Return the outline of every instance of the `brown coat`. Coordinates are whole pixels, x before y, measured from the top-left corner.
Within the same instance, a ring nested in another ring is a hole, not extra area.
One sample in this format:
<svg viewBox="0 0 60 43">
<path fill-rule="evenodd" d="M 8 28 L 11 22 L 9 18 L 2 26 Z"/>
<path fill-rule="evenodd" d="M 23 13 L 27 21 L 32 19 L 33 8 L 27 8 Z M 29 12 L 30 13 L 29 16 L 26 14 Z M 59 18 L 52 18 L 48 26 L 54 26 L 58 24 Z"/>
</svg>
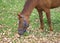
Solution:
<svg viewBox="0 0 60 43">
<path fill-rule="evenodd" d="M 42 12 L 43 10 L 46 14 L 47 19 L 49 26 L 49 28 L 52 32 L 53 29 L 51 21 L 51 20 L 50 16 L 51 18 L 50 13 L 50 9 L 55 8 L 60 6 L 60 0 L 27 0 L 22 11 L 19 15 L 19 19 L 20 18 L 19 20 L 21 21 L 18 21 L 22 23 L 19 23 L 19 29 L 23 31 L 20 32 L 18 33 L 21 34 L 22 33 L 23 35 L 24 30 L 23 32 L 24 28 L 23 30 L 20 28 L 23 28 L 23 23 L 25 18 L 26 23 L 25 21 L 26 26 L 28 23 L 29 25 L 29 17 L 33 9 L 36 8 L 39 14 L 40 20 L 40 25 L 41 23 L 40 28 L 42 31 L 44 27 L 43 19 L 43 15 Z M 21 18 L 20 19 L 21 15 L 25 17 L 23 18 Z"/>
</svg>

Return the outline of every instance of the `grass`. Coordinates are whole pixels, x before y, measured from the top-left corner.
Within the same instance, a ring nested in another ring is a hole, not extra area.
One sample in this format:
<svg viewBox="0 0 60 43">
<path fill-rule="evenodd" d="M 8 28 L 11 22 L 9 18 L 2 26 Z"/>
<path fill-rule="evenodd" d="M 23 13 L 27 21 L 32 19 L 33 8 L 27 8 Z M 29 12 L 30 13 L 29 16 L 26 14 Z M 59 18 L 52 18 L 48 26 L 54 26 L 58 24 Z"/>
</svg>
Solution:
<svg viewBox="0 0 60 43">
<path fill-rule="evenodd" d="M 18 21 L 17 13 L 22 11 L 25 1 L 26 0 L 8 0 L 10 1 L 6 0 L 0 0 L 0 33 L 4 34 L 8 37 L 12 38 L 13 37 L 16 32 L 17 34 Z M 52 9 L 51 12 L 51 16 L 53 27 L 55 31 L 56 33 L 56 31 L 60 31 L 60 14 L 59 10 L 60 8 L 57 8 L 57 11 L 56 9 Z M 32 30 L 37 29 L 38 29 L 40 25 L 39 22 L 39 18 L 38 20 L 39 16 L 38 18 L 38 11 L 37 13 L 36 9 L 34 9 L 30 17 L 30 24 L 32 28 L 30 29 L 34 29 Z M 44 19 L 45 29 L 48 29 L 49 31 L 47 21 L 45 13 L 43 13 L 44 15 Z M 27 34 L 29 34 L 28 32 Z M 15 42 L 14 41 L 14 43 L 15 43 Z"/>
</svg>

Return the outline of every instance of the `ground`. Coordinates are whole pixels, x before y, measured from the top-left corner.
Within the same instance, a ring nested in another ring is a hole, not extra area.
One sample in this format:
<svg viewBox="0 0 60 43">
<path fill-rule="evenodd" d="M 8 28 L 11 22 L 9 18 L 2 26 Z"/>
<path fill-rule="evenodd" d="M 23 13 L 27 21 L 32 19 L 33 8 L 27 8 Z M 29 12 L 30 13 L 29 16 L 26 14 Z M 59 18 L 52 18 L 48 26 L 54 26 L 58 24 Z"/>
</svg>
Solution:
<svg viewBox="0 0 60 43">
<path fill-rule="evenodd" d="M 51 17 L 53 26 L 53 30 L 55 31 L 51 32 L 50 32 L 48 28 L 48 25 L 45 13 L 43 12 L 44 17 L 44 21 L 45 27 L 44 25 L 45 29 L 44 27 L 44 32 L 40 32 L 39 28 L 40 26 L 39 20 L 38 13 L 35 8 L 31 14 L 30 19 L 30 24 L 29 28 L 28 28 L 26 33 L 23 33 L 25 34 L 21 36 L 19 35 L 18 34 L 17 27 L 18 29 L 18 18 L 17 14 L 22 11 L 25 1 L 26 0 L 8 0 L 10 1 L 6 0 L 0 0 L 0 43 L 60 43 L 60 8 L 51 9 Z"/>
</svg>

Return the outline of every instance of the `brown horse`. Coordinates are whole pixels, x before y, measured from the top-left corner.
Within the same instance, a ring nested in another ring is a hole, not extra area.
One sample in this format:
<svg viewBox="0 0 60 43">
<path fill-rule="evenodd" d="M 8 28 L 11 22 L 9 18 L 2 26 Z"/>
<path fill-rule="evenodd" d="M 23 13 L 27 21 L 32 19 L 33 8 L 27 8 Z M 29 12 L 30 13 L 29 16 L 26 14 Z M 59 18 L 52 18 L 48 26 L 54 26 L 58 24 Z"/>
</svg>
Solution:
<svg viewBox="0 0 60 43">
<path fill-rule="evenodd" d="M 40 25 L 41 23 L 40 29 L 42 29 L 43 31 L 44 25 L 43 20 L 43 16 L 42 12 L 43 10 L 46 14 L 47 19 L 49 26 L 50 31 L 52 31 L 53 30 L 51 20 L 50 16 L 51 17 L 50 13 L 50 9 L 55 8 L 60 6 L 60 0 L 27 0 L 23 9 L 21 13 L 18 14 L 19 20 L 19 21 L 18 33 L 21 35 L 24 33 L 29 25 L 29 17 L 33 9 L 36 8 L 39 14 L 40 20 Z"/>
</svg>

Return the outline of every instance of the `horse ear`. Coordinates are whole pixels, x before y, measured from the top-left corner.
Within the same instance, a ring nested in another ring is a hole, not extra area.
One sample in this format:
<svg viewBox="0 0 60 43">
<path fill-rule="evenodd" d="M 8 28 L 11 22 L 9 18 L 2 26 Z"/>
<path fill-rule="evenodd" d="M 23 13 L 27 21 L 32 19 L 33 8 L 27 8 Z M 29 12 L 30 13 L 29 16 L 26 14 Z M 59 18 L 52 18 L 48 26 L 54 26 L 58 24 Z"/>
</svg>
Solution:
<svg viewBox="0 0 60 43">
<path fill-rule="evenodd" d="M 18 13 L 18 17 L 19 19 L 22 18 L 20 14 L 21 13 Z"/>
</svg>

